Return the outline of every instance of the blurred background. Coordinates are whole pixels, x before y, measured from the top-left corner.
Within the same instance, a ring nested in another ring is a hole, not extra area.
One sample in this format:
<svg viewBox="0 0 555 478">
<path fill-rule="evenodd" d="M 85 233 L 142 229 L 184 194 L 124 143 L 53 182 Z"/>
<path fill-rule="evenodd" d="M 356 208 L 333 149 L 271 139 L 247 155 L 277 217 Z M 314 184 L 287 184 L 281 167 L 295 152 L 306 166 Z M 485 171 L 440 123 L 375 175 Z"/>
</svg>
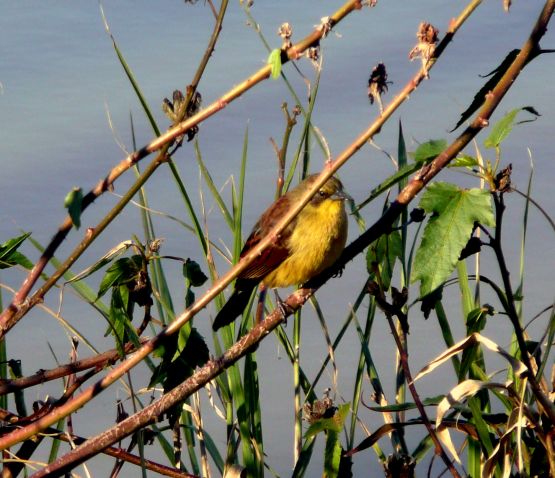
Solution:
<svg viewBox="0 0 555 478">
<path fill-rule="evenodd" d="M 97 3 L 44 1 L 3 2 L 0 20 L 0 243 L 29 230 L 45 246 L 64 217 L 63 197 L 75 186 L 87 191 L 133 149 L 130 122 L 132 116 L 138 147 L 147 144 L 154 135 L 116 56 Z M 522 45 L 544 2 L 538 0 L 516 1 L 508 14 L 499 0 L 485 2 L 465 24 L 421 86 L 376 136 L 373 145 L 367 145 L 339 172 L 347 190 L 359 202 L 395 169 L 384 151 L 396 156 L 400 121 L 409 152 L 428 139 L 453 139 L 459 131 L 449 133 L 480 87 L 509 51 Z M 351 14 L 322 42 L 323 67 L 313 121 L 326 139 L 333 156 L 338 155 L 380 113 L 376 104 L 370 105 L 366 92 L 369 73 L 378 62 L 385 63 L 391 83 L 383 101 L 387 103 L 417 71 L 420 63 L 407 60 L 420 21 L 431 22 L 443 33 L 466 2 L 428 0 L 417 2 L 378 2 L 376 7 Z M 162 130 L 170 124 L 161 109 L 162 99 L 189 84 L 211 34 L 214 20 L 207 3 L 107 0 L 101 3 L 111 30 Z M 291 109 L 296 104 L 283 80 L 264 82 L 199 126 L 198 145 L 203 159 L 224 197 L 231 198 L 230 177 L 238 179 L 244 138 L 248 130 L 248 156 L 243 237 L 274 196 L 278 163 L 270 138 L 280 144 L 285 125 L 281 104 L 286 101 Z M 502 148 L 502 163 L 512 163 L 515 187 L 525 191 L 533 160 L 535 168 L 532 195 L 548 213 L 555 210 L 553 189 L 554 59 L 545 54 L 529 65 L 506 97 L 492 121 L 514 108 L 531 105 L 542 115 L 537 121 L 517 126 Z M 274 338 L 267 339 L 258 350 L 265 425 L 264 436 L 268 464 L 285 477 L 291 472 L 293 410 L 290 364 Z M 268 53 L 238 1 L 230 4 L 216 49 L 198 88 L 206 106 L 265 64 Z M 61 364 L 67 361 L 70 336 L 54 316 L 37 307 L 8 334 L 8 354 L 22 359 L 24 374 L 57 365 L 50 346 Z M 156 234 L 164 240 L 161 253 L 195 260 L 204 265 L 196 239 L 168 215 L 190 222 L 168 168 L 161 167 L 145 187 L 151 209 L 164 213 L 155 217 Z M 282 45 L 276 31 L 283 22 L 291 23 L 294 42 L 306 36 L 322 18 L 339 8 L 341 1 L 255 2 L 251 13 L 273 49 Z M 531 209 L 526 258 L 527 278 L 524 306 L 531 317 L 553 298 L 543 285 L 550 283 L 555 249 L 552 232 L 539 213 Z M 206 209 L 205 227 L 212 239 L 231 247 L 231 236 L 200 175 L 191 142 L 173 157 L 194 203 Z M 333 279 L 317 294 L 334 338 L 367 271 L 363 257 L 348 265 L 341 279 Z M 53 290 L 45 302 L 101 350 L 112 347 L 112 339 L 103 337 L 106 325 L 92 308 L 85 308 L 68 290 L 63 299 Z M 139 210 L 131 204 L 72 268 L 75 273 L 89 266 L 110 249 L 135 234 L 143 238 Z M 114 422 L 114 398 L 127 399 L 122 386 L 115 385 L 74 418 L 76 432 L 84 436 L 99 432 Z M 435 325 L 416 314 L 412 315 L 409 348 L 414 372 L 445 348 Z M 82 229 L 72 232 L 56 255 L 64 259 L 89 227 L 94 226 L 132 182 L 135 175 L 127 173 L 82 216 Z M 317 373 L 327 348 L 319 325 L 309 305 L 304 309 L 302 363 L 309 377 Z M 317 395 L 330 385 L 338 402 L 348 401 L 358 354 L 349 352 L 348 342 L 358 343 L 354 330 L 336 353 L 339 371 L 337 388 L 333 384 L 331 368 Z M 387 391 L 393 394 L 395 347 L 385 322 L 373 330 L 370 347 Z M 506 221 L 505 245 L 511 271 L 518 272 L 524 200 L 511 194 L 506 200 L 516 221 Z M 165 266 L 177 310 L 182 310 L 184 288 L 180 264 L 167 262 Z M 419 386 L 423 397 L 438 394 L 455 385 L 454 377 L 447 373 L 444 380 L 424 379 Z M 355 471 L 371 476 L 382 471 L 375 455 L 369 451 L 355 457 Z M 484 333 L 505 347 L 509 344 L 510 330 L 498 315 Z M 283 69 L 304 105 L 308 102 L 306 83 L 289 63 Z M 26 392 L 29 401 L 60 394 L 59 384 L 36 387 Z M 25 276 L 22 270 L 0 271 L 0 282 L 17 289 Z M 477 187 L 477 179 L 450 170 L 437 179 Z M 216 315 L 213 304 L 194 321 L 203 335 L 210 337 L 209 317 Z M 311 152 L 311 171 L 320 171 L 326 157 L 313 140 Z M 383 197 L 361 212 L 369 225 L 381 214 Z M 225 425 L 207 412 L 207 428 L 213 419 L 216 444 L 223 447 Z M 315 79 L 314 66 L 304 58 L 297 65 L 309 80 Z M 366 424 L 371 430 L 383 423 L 378 413 L 368 413 Z M 93 469 L 102 477 L 111 466 L 97 458 Z M 484 134 L 476 140 L 486 159 L 494 160 L 493 151 L 482 148 Z M 22 250 L 33 262 L 40 255 L 28 244 Z M 136 382 L 146 387 L 149 375 L 138 369 Z M 296 149 L 301 127 L 293 131 L 290 152 Z M 548 31 L 541 46 L 553 47 L 553 31 Z M 314 458 L 309 476 L 320 476 L 318 460 Z M 351 220 L 350 241 L 357 236 L 357 224 Z M 219 273 L 225 273 L 228 264 L 218 257 Z M 12 294 L 2 289 L 3 304 L 8 304 Z M 365 399 L 370 402 L 371 387 L 365 383 Z M 462 323 L 452 325 L 455 333 L 465 331 Z M 88 281 L 97 288 L 101 273 Z M 82 357 L 89 354 L 85 345 L 79 346 Z M 454 290 L 453 308 L 460 307 Z"/>
</svg>

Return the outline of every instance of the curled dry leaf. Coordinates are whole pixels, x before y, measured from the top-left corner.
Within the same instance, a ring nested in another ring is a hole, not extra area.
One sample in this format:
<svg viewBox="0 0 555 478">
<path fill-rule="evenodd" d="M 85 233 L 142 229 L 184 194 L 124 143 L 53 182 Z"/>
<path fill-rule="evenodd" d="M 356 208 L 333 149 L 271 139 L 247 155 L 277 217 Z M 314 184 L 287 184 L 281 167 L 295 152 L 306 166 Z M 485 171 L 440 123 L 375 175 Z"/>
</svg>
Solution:
<svg viewBox="0 0 555 478">
<path fill-rule="evenodd" d="M 421 22 L 416 35 L 418 40 L 417 45 L 409 52 L 409 58 L 411 61 L 417 58 L 421 58 L 422 63 L 422 67 L 426 72 L 427 77 L 427 66 L 435 51 L 436 44 L 438 41 L 438 36 L 439 30 L 429 23 L 425 22 Z"/>
</svg>

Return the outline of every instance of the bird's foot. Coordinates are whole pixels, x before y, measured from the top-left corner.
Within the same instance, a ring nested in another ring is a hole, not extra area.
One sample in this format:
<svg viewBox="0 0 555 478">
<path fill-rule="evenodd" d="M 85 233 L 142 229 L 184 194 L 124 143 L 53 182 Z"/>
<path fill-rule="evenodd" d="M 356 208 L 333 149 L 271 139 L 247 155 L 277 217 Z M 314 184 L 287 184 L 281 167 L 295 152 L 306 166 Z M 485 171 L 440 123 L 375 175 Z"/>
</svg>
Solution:
<svg viewBox="0 0 555 478">
<path fill-rule="evenodd" d="M 284 324 L 286 327 L 287 323 L 287 317 L 293 312 L 291 308 L 286 302 L 281 299 L 277 291 L 278 290 L 274 290 L 275 298 L 277 307 L 279 310 L 284 320 Z"/>
</svg>

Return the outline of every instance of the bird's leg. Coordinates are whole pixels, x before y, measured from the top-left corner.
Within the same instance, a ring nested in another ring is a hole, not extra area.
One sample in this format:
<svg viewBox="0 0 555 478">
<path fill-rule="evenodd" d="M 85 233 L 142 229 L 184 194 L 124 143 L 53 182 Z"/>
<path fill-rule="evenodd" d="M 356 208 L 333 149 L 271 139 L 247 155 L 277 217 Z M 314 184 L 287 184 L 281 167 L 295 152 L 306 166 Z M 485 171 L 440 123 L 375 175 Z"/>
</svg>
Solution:
<svg viewBox="0 0 555 478">
<path fill-rule="evenodd" d="M 290 308 L 285 301 L 282 300 L 279 295 L 276 288 L 274 291 L 276 302 L 277 307 L 282 315 L 282 316 L 284 320 L 284 325 L 287 325 L 287 317 L 290 312 L 291 312 Z"/>
<path fill-rule="evenodd" d="M 266 294 L 267 290 L 263 283 L 259 287 L 259 297 L 255 315 L 254 324 L 255 326 L 259 324 L 262 320 L 264 316 L 264 306 Z"/>
</svg>

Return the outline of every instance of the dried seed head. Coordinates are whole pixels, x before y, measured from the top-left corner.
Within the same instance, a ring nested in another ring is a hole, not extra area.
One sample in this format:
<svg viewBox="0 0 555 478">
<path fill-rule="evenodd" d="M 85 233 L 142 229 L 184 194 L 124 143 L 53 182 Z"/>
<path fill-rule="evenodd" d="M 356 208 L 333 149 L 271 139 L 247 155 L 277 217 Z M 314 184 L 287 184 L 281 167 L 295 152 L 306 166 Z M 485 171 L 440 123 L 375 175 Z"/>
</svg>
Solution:
<svg viewBox="0 0 555 478">
<path fill-rule="evenodd" d="M 283 38 L 286 39 L 290 39 L 292 36 L 292 29 L 291 25 L 287 22 L 284 22 L 280 27 L 278 31 L 278 35 Z"/>
<path fill-rule="evenodd" d="M 380 107 L 380 111 L 384 112 L 383 111 L 383 107 L 381 99 L 381 96 L 383 93 L 388 91 L 388 84 L 392 83 L 390 81 L 389 83 L 386 69 L 384 63 L 380 63 L 372 69 L 368 82 L 368 96 L 371 104 L 373 104 L 376 99 Z"/>
<path fill-rule="evenodd" d="M 434 44 L 438 42 L 438 36 L 439 30 L 429 23 L 425 22 L 420 22 L 419 29 L 416 35 L 418 40 L 425 43 Z"/>
<path fill-rule="evenodd" d="M 156 238 L 149 242 L 148 247 L 149 252 L 153 254 L 154 254 L 158 253 L 163 242 L 163 238 Z"/>
<path fill-rule="evenodd" d="M 291 25 L 287 22 L 286 22 L 282 24 L 278 30 L 278 34 L 283 40 L 282 50 L 283 49 L 287 49 L 291 47 L 292 45 L 291 39 L 292 35 L 292 29 Z"/>
<path fill-rule="evenodd" d="M 171 102 L 168 98 L 164 98 L 162 105 L 162 110 L 170 120 L 172 124 L 176 124 L 196 114 L 200 109 L 202 102 L 202 96 L 198 91 L 194 91 L 187 107 L 185 97 L 180 90 L 174 90 Z M 195 125 L 186 131 L 188 141 L 191 141 L 198 132 L 198 126 Z M 176 142 L 179 143 L 183 140 L 183 136 L 176 138 Z M 187 94 L 190 94 L 192 86 L 187 86 Z"/>
<path fill-rule="evenodd" d="M 512 168 L 512 164 L 510 164 L 498 173 L 495 178 L 495 187 L 496 191 L 503 193 L 510 192 L 512 188 L 511 180 Z"/>
<path fill-rule="evenodd" d="M 417 45 L 409 52 L 409 58 L 411 61 L 417 58 L 421 58 L 423 68 L 426 72 L 426 76 L 427 78 L 428 62 L 432 57 L 435 51 L 436 44 L 438 41 L 438 36 L 439 30 L 429 23 L 425 22 L 421 22 L 416 35 L 418 40 Z"/>
<path fill-rule="evenodd" d="M 335 414 L 336 408 L 333 404 L 333 400 L 327 395 L 321 400 L 316 400 L 312 403 L 306 403 L 303 407 L 303 417 L 307 422 L 312 423 L 320 419 L 325 418 L 329 418 Z"/>
<path fill-rule="evenodd" d="M 320 57 L 320 50 L 319 46 L 315 46 L 307 49 L 307 55 L 310 60 L 314 62 L 318 61 Z"/>
</svg>

